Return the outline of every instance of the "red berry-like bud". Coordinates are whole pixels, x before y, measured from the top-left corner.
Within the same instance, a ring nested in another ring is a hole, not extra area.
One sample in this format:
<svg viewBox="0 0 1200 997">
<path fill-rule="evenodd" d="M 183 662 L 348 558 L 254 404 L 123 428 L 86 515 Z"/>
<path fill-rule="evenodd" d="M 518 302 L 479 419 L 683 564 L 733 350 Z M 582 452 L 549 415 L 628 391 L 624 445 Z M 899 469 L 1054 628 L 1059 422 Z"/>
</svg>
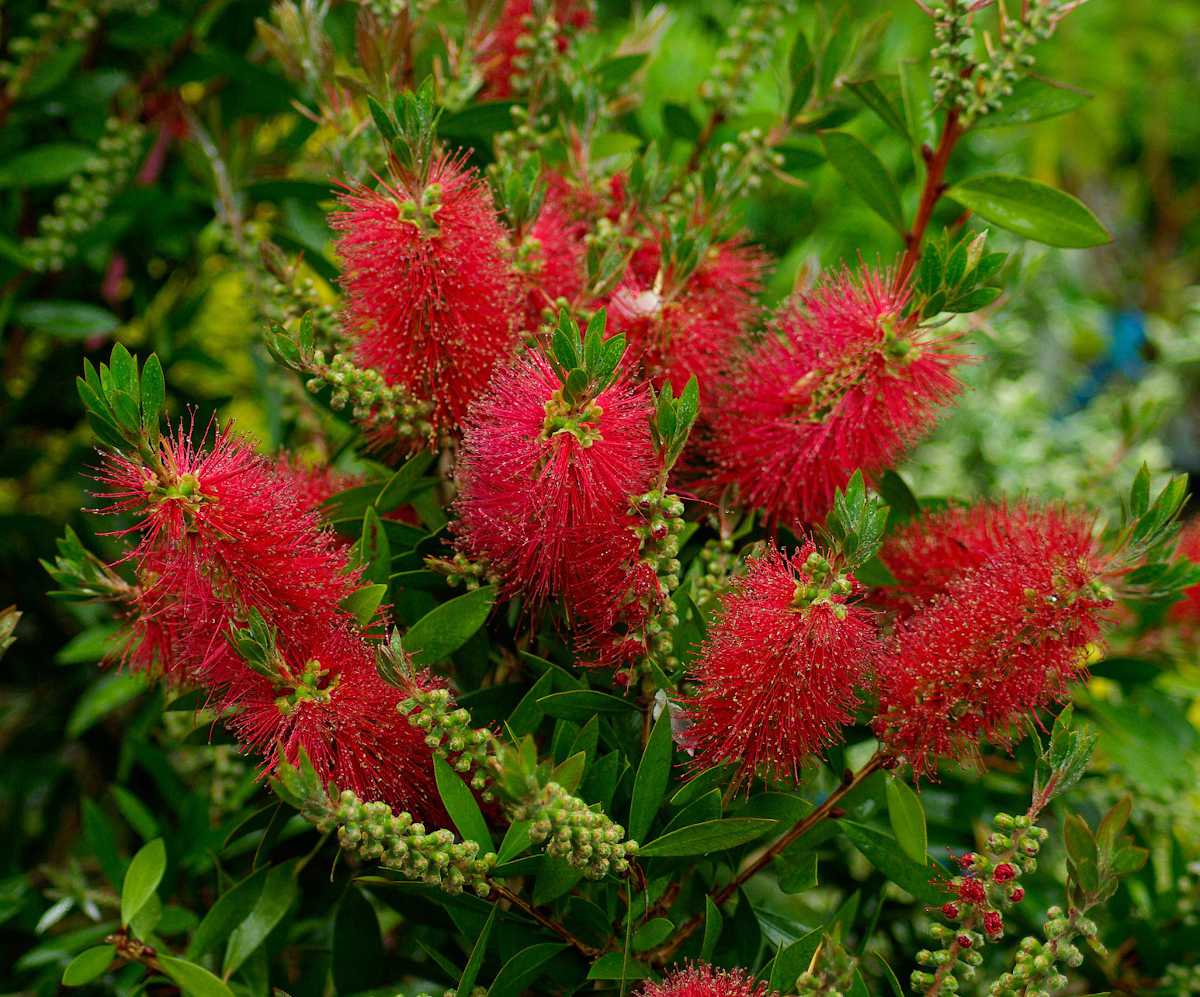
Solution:
<svg viewBox="0 0 1200 997">
<path fill-rule="evenodd" d="M 1011 880 L 1015 878 L 1017 874 L 1015 867 L 1008 863 L 1002 863 L 997 865 L 993 873 L 993 878 L 996 883 L 1000 884 Z"/>
<path fill-rule="evenodd" d="M 950 902 L 943 905 L 941 909 L 942 912 L 945 917 L 951 920 L 957 920 L 960 914 L 959 908 L 957 904 Z"/>
<path fill-rule="evenodd" d="M 1017 903 L 1024 899 L 1025 891 L 1023 887 L 1019 886 L 1015 886 L 1009 891 L 1008 898 L 1012 903 Z"/>
<path fill-rule="evenodd" d="M 973 943 L 971 937 L 961 933 L 956 940 L 958 946 L 963 949 L 967 949 L 971 948 Z"/>
<path fill-rule="evenodd" d="M 975 854 L 968 852 L 958 856 L 957 861 L 961 868 L 968 869 L 972 866 L 975 860 Z"/>
<path fill-rule="evenodd" d="M 1003 923 L 1001 915 L 997 912 L 993 911 L 989 911 L 984 915 L 983 922 L 984 930 L 991 936 L 996 937 L 1003 933 Z"/>
<path fill-rule="evenodd" d="M 966 903 L 979 905 L 986 902 L 986 893 L 983 884 L 977 879 L 967 878 L 961 880 L 957 887 L 957 892 L 960 899 Z"/>
</svg>

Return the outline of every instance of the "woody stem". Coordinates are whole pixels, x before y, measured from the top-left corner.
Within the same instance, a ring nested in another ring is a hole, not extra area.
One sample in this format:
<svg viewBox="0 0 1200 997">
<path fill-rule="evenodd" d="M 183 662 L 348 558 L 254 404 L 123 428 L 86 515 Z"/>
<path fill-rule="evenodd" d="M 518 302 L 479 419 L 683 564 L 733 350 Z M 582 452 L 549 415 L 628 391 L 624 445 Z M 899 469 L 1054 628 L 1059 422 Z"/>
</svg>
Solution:
<svg viewBox="0 0 1200 997">
<path fill-rule="evenodd" d="M 895 276 L 895 288 L 899 289 L 904 285 L 920 257 L 922 241 L 929 224 L 935 206 L 946 189 L 945 174 L 950 157 L 958 141 L 965 132 L 955 108 L 947 112 L 946 120 L 936 150 L 929 150 L 927 145 L 922 150 L 926 165 L 926 177 L 912 226 L 905 236 L 905 251 Z"/>
</svg>

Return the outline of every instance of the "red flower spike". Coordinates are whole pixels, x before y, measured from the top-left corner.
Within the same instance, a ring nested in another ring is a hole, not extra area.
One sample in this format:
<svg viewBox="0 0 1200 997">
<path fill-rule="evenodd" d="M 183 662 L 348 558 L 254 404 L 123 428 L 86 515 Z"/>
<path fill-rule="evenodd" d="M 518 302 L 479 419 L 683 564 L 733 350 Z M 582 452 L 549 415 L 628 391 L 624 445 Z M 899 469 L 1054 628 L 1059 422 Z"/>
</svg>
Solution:
<svg viewBox="0 0 1200 997">
<path fill-rule="evenodd" d="M 550 426 L 547 407 L 562 387 L 558 376 L 543 357 L 528 352 L 497 373 L 487 394 L 471 409 L 459 455 L 458 544 L 469 557 L 485 559 L 502 578 L 508 591 L 523 590 L 535 606 L 552 597 L 562 597 L 573 613 L 586 605 L 590 615 L 598 615 L 597 598 L 619 601 L 640 549 L 629 501 L 650 489 L 661 467 L 649 433 L 650 401 L 647 391 L 620 377 L 595 398 L 595 422 L 579 422 L 579 432 Z"/>
<path fill-rule="evenodd" d="M 757 296 L 765 260 L 759 251 L 732 241 L 714 247 L 708 257 L 676 292 L 664 294 L 658 290 L 661 254 L 657 244 L 648 243 L 636 253 L 623 280 L 607 302 L 611 329 L 626 335 L 632 355 L 647 373 L 657 389 L 668 381 L 678 395 L 694 374 L 705 387 L 723 372 L 734 349 L 758 317 Z"/>
<path fill-rule="evenodd" d="M 447 822 L 434 779 L 431 753 L 420 730 L 410 725 L 397 708 L 404 694 L 383 681 L 376 672 L 373 647 L 348 627 L 327 629 L 315 628 L 308 641 L 297 644 L 282 654 L 288 673 L 275 681 L 244 667 L 226 689 L 221 702 L 223 708 L 236 710 L 228 724 L 247 749 L 264 757 L 263 774 L 273 773 L 281 755 L 291 764 L 298 763 L 302 749 L 323 781 L 353 790 L 360 798 L 385 801 L 396 810 L 406 810 L 418 819 L 444 826 Z M 435 680 L 426 672 L 421 681 L 431 685 Z"/>
<path fill-rule="evenodd" d="M 960 389 L 953 369 L 965 359 L 946 350 L 951 338 L 926 331 L 901 315 L 909 297 L 907 289 L 893 290 L 891 274 L 863 268 L 857 276 L 845 270 L 812 293 L 789 302 L 775 318 L 776 335 L 769 335 L 719 388 L 714 399 L 711 484 L 719 490 L 735 484 L 745 505 L 763 508 L 774 523 L 810 523 L 822 520 L 831 508 L 835 489 L 844 488 L 856 468 L 871 476 L 890 466 L 934 424 L 940 408 Z"/>
<path fill-rule="evenodd" d="M 1200 583 L 1185 590 L 1183 599 L 1172 606 L 1170 610 L 1170 618 L 1183 625 L 1184 629 L 1190 632 L 1200 628 Z M 1182 529 L 1179 538 L 1177 554 L 1194 562 L 1200 563 L 1200 520 L 1193 520 Z"/>
<path fill-rule="evenodd" d="M 533 14 L 533 0 L 506 0 L 496 23 L 477 43 L 477 56 L 485 78 L 484 95 L 491 99 L 506 99 L 513 95 L 513 75 L 518 71 L 513 61 L 522 54 L 520 39 L 531 32 L 527 21 Z M 570 38 L 574 33 L 589 27 L 593 20 L 590 5 L 584 0 L 554 0 L 554 15 L 560 29 L 555 40 L 559 51 L 565 51 Z"/>
<path fill-rule="evenodd" d="M 640 997 L 766 997 L 770 992 L 767 984 L 756 980 L 741 969 L 727 970 L 717 969 L 705 963 L 697 963 L 672 971 L 660 982 L 645 982 L 640 991 Z"/>
<path fill-rule="evenodd" d="M 322 504 L 334 495 L 363 483 L 363 476 L 346 473 L 327 466 L 304 465 L 293 456 L 285 453 L 278 457 L 273 466 L 274 473 L 292 489 L 301 505 L 306 509 L 317 511 Z"/>
<path fill-rule="evenodd" d="M 950 577 L 941 592 L 896 627 L 893 653 L 879 677 L 880 709 L 873 726 L 892 756 L 907 759 L 917 775 L 932 773 L 939 757 L 961 758 L 973 753 L 982 739 L 1008 746 L 1017 722 L 1066 696 L 1072 683 L 1084 677 L 1085 649 L 1100 637 L 1100 625 L 1111 600 L 1101 583 L 1103 564 L 1087 520 L 1058 511 L 1041 519 L 1039 529 L 1033 516 L 1011 534 L 1013 541 L 977 565 Z"/>
<path fill-rule="evenodd" d="M 550 188 L 529 234 L 538 242 L 535 271 L 524 277 L 525 295 L 524 327 L 526 331 L 534 331 L 541 325 L 543 310 L 554 307 L 559 297 L 573 302 L 583 289 L 585 281 L 585 263 L 586 249 L 581 228 L 569 217 L 563 196 Z"/>
<path fill-rule="evenodd" d="M 504 250 L 505 234 L 485 185 L 458 157 L 443 156 L 432 161 L 425 190 L 415 192 L 381 183 L 377 190 L 356 186 L 339 197 L 343 210 L 333 214 L 329 222 L 338 233 L 337 251 L 344 263 L 343 283 L 348 301 L 344 321 L 348 332 L 357 340 L 357 360 L 379 370 L 389 384 L 400 385 L 417 398 L 434 403 L 430 421 L 436 435 L 457 429 L 471 401 L 484 389 L 497 362 L 512 349 L 520 316 L 519 292 Z"/>
<path fill-rule="evenodd" d="M 698 771 L 731 760 L 740 763 L 739 780 L 760 772 L 768 777 L 797 777 L 804 762 L 840 738 L 840 728 L 851 722 L 858 699 L 856 692 L 879 662 L 882 648 L 874 615 L 840 594 L 824 593 L 806 605 L 805 590 L 821 586 L 806 562 L 817 553 L 810 541 L 789 557 L 773 547 L 747 562 L 747 570 L 723 598 L 720 616 L 712 627 L 691 672 L 701 690 L 684 705 L 690 725 L 685 735 L 685 745 L 694 751 L 693 767 Z"/>
</svg>

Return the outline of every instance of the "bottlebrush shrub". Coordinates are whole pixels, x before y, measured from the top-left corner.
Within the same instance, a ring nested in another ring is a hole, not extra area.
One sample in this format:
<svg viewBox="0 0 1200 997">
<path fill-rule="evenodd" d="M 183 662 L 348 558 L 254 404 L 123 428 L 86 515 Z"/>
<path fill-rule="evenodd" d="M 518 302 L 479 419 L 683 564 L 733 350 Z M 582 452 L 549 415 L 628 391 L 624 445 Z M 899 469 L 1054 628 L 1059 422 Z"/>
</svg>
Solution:
<svg viewBox="0 0 1200 997">
<path fill-rule="evenodd" d="M 635 105 L 645 38 L 620 45 L 586 3 L 469 5 L 470 24 L 430 13 L 440 5 L 362 5 L 353 60 L 334 59 L 326 5 L 279 2 L 259 29 L 266 47 L 303 90 L 338 169 L 316 178 L 297 164 L 286 179 L 331 182 L 329 258 L 286 217 L 241 218 L 238 191 L 223 191 L 221 220 L 264 326 L 284 451 L 264 453 L 237 427 L 169 409 L 163 364 L 118 345 L 77 382 L 96 442 L 96 548 L 68 530 L 48 568 L 60 597 L 93 603 L 114 680 L 159 687 L 136 723 L 240 753 L 246 767 L 237 794 L 200 795 L 218 778 L 154 751 L 94 759 L 95 766 L 143 766 L 168 802 L 186 781 L 188 806 L 150 809 L 126 792 L 115 804 L 146 843 L 128 861 L 107 812 L 89 803 L 81 817 L 89 850 L 69 887 L 113 916 L 28 957 L 72 986 L 99 980 L 120 991 L 172 981 L 186 993 L 640 993 L 649 997 L 896 992 L 898 970 L 919 993 L 1043 994 L 1062 987 L 1123 989 L 1143 963 L 1103 909 L 1147 853 L 1122 833 L 1132 803 L 1120 801 L 1098 822 L 1067 810 L 1098 737 L 1068 706 L 1109 641 L 1147 635 L 1200 576 L 1174 549 L 1187 483 L 1174 478 L 1152 499 L 1148 471 L 1134 480 L 1122 521 L 1102 525 L 1089 510 L 997 496 L 975 503 L 914 497 L 894 466 L 954 400 L 973 332 L 953 317 L 991 305 L 1003 290 L 1005 254 L 986 251 L 983 221 L 1053 244 L 1093 246 L 1108 235 L 1076 199 L 1019 176 L 959 177 L 954 153 L 975 128 L 1062 111 L 1062 91 L 1028 76 L 1029 48 L 1076 4 L 1028 2 L 982 43 L 987 4 L 934 3 L 936 104 L 922 103 L 907 62 L 901 99 L 839 58 L 845 26 L 835 20 L 796 38 L 778 121 L 760 130 L 743 116 L 791 5 L 744 3 L 692 110 L 669 104 L 670 135 L 636 152 L 607 126 Z M 740 224 L 740 198 L 783 170 L 796 138 L 819 126 L 821 149 L 845 184 L 902 235 L 893 258 L 838 264 L 771 310 L 759 299 L 773 263 Z M 865 105 L 912 144 L 923 171 L 911 223 L 883 161 L 841 123 L 848 79 Z M 307 245 L 324 286 L 268 239 Z M 1157 881 L 1121 895 L 1120 911 L 1153 892 Z M 935 149 L 917 137 L 930 121 L 940 130 Z"/>
</svg>

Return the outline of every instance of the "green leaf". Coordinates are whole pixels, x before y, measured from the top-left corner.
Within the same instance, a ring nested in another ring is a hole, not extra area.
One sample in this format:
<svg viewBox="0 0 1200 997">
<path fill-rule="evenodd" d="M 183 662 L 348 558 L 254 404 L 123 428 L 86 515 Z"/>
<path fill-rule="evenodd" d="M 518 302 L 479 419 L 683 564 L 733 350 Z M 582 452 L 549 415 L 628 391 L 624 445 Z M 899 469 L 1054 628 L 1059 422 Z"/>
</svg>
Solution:
<svg viewBox="0 0 1200 997">
<path fill-rule="evenodd" d="M 927 832 L 925 815 L 921 802 L 914 790 L 901 780 L 893 776 L 886 781 L 886 796 L 890 823 L 897 840 L 906 855 L 920 866 L 927 863 Z"/>
<path fill-rule="evenodd" d="M 662 110 L 663 123 L 667 133 L 690 142 L 696 141 L 701 133 L 701 127 L 687 107 L 683 105 L 672 103 L 664 103 Z"/>
<path fill-rule="evenodd" d="M 567 946 L 561 943 L 538 943 L 517 953 L 508 960 L 500 970 L 488 991 L 488 997 L 518 997 L 537 977 L 545 965 Z"/>
<path fill-rule="evenodd" d="M 1022 125 L 1043 120 L 1076 110 L 1091 101 L 1092 95 L 1084 91 L 1051 81 L 1029 76 L 1014 83 L 1010 94 L 1004 98 L 1002 107 L 977 119 L 973 126 L 975 130 L 1015 125 Z"/>
<path fill-rule="evenodd" d="M 13 322 L 54 337 L 68 339 L 80 339 L 106 335 L 117 329 L 120 323 L 116 315 L 102 307 L 85 302 L 57 300 L 39 300 L 19 303 L 13 310 Z"/>
<path fill-rule="evenodd" d="M 639 926 L 634 935 L 633 946 L 635 950 L 642 951 L 652 948 L 664 941 L 674 932 L 674 924 L 668 919 L 664 917 L 657 917 Z"/>
<path fill-rule="evenodd" d="M 80 986 L 93 981 L 105 972 L 115 957 L 116 948 L 112 945 L 103 945 L 86 949 L 78 954 L 68 965 L 64 971 L 61 981 L 64 986 Z"/>
<path fill-rule="evenodd" d="M 518 102 L 504 100 L 480 102 L 458 112 L 440 117 L 438 124 L 438 133 L 443 137 L 463 139 L 470 138 L 487 139 L 498 133 L 510 130 L 515 125 L 512 111 Z"/>
<path fill-rule="evenodd" d="M 222 894 L 205 915 L 196 929 L 189 944 L 186 954 L 189 959 L 198 959 L 214 949 L 228 938 L 232 933 L 253 911 L 261 894 L 269 869 L 263 868 L 253 873 Z"/>
<path fill-rule="evenodd" d="M 700 959 L 706 962 L 711 960 L 722 931 L 723 919 L 719 909 L 710 896 L 705 896 L 705 917 Z"/>
<path fill-rule="evenodd" d="M 664 709 L 653 727 L 638 768 L 633 787 L 628 829 L 630 839 L 639 841 L 647 834 L 660 807 L 669 781 L 673 749 L 670 710 Z"/>
<path fill-rule="evenodd" d="M 838 820 L 838 827 L 863 855 L 881 872 L 902 888 L 922 902 L 931 905 L 940 905 L 945 899 L 943 892 L 931 883 L 932 876 L 938 871 L 935 867 L 915 862 L 903 852 L 895 838 L 868 826 L 845 820 Z"/>
<path fill-rule="evenodd" d="M 446 810 L 463 840 L 476 841 L 484 854 L 495 850 L 489 830 L 473 794 L 469 788 L 445 759 L 437 754 L 434 758 L 435 777 L 439 793 Z"/>
<path fill-rule="evenodd" d="M 73 143 L 49 143 L 21 151 L 0 164 L 0 188 L 12 187 L 25 188 L 55 185 L 64 182 L 83 169 L 84 165 L 94 156 L 93 151 L 85 146 Z"/>
<path fill-rule="evenodd" d="M 148 902 L 155 892 L 164 874 L 166 866 L 166 849 L 162 838 L 157 838 L 142 847 L 133 858 L 126 873 L 122 888 L 120 907 L 121 911 L 121 923 L 126 926 Z"/>
<path fill-rule="evenodd" d="M 817 928 L 783 948 L 772 962 L 769 988 L 782 993 L 794 990 L 797 977 L 807 970 L 823 937 L 824 928 Z"/>
<path fill-rule="evenodd" d="M 498 908 L 493 906 L 483 928 L 478 934 L 467 963 L 460 978 L 456 989 L 459 994 L 468 995 L 472 992 L 485 956 L 488 942 L 498 913 Z"/>
<path fill-rule="evenodd" d="M 332 976 L 337 994 L 351 994 L 366 991 L 382 981 L 382 974 L 386 959 L 375 909 L 360 888 L 352 884 L 347 887 L 338 905 L 333 927 L 332 960 Z"/>
<path fill-rule="evenodd" d="M 643 963 L 632 960 L 626 960 L 624 953 L 618 952 L 610 952 L 603 955 L 592 964 L 588 974 L 588 979 L 597 980 L 638 980 L 650 978 L 653 974 L 649 967 Z"/>
<path fill-rule="evenodd" d="M 1088 893 L 1095 893 L 1099 887 L 1099 859 L 1096 840 L 1086 822 L 1078 815 L 1071 815 L 1064 824 L 1064 836 L 1068 855 L 1073 865 L 1080 886 Z"/>
<path fill-rule="evenodd" d="M 888 983 L 894 997 L 907 997 L 897 978 L 895 973 L 885 959 L 877 953 L 874 953 L 875 957 L 882 966 L 884 977 Z"/>
<path fill-rule="evenodd" d="M 362 586 L 343 599 L 339 604 L 341 608 L 353 615 L 361 626 L 367 626 L 375 615 L 378 608 L 388 591 L 388 584 L 378 583 Z"/>
<path fill-rule="evenodd" d="M 1032 179 L 1002 174 L 989 174 L 964 181 L 948 190 L 945 195 L 982 218 L 1019 235 L 1053 246 L 1068 248 L 1087 248 L 1111 242 L 1111 236 L 1091 211 L 1073 196 Z"/>
<path fill-rule="evenodd" d="M 141 403 L 143 428 L 149 432 L 152 439 L 157 439 L 159 428 L 159 421 L 165 398 L 165 381 L 161 365 L 157 355 L 152 353 L 145 362 L 141 376 Z"/>
<path fill-rule="evenodd" d="M 876 80 L 868 79 L 849 83 L 850 90 L 859 100 L 893 130 L 908 142 L 912 141 L 902 110 L 895 106 Z"/>
<path fill-rule="evenodd" d="M 822 131 L 819 135 L 831 163 L 853 191 L 898 232 L 904 234 L 904 222 L 899 194 L 894 181 L 877 155 L 861 141 L 849 133 L 836 131 Z"/>
<path fill-rule="evenodd" d="M 815 78 L 815 61 L 805 32 L 801 29 L 797 34 L 790 52 L 788 67 L 792 90 L 789 102 L 789 116 L 795 116 L 801 111 L 811 95 Z"/>
<path fill-rule="evenodd" d="M 160 954 L 156 957 L 164 973 L 180 987 L 185 997 L 234 997 L 233 991 L 221 980 L 206 969 L 181 959 Z"/>
<path fill-rule="evenodd" d="M 228 939 L 223 966 L 223 974 L 228 979 L 263 943 L 289 910 L 299 894 L 299 888 L 295 876 L 297 859 L 270 869 L 263 885 L 262 892 L 249 916 L 235 929 Z"/>
<path fill-rule="evenodd" d="M 585 722 L 597 714 L 618 714 L 638 711 L 637 705 L 629 700 L 596 690 L 586 689 L 579 689 L 554 693 L 540 698 L 538 704 L 545 714 L 555 718 Z"/>
<path fill-rule="evenodd" d="M 894 470 L 889 469 L 884 472 L 879 480 L 878 489 L 879 493 L 889 508 L 889 527 L 895 527 L 919 515 L 920 511 L 919 502 L 904 479 Z"/>
<path fill-rule="evenodd" d="M 496 597 L 496 586 L 484 586 L 439 605 L 415 623 L 405 634 L 403 639 L 405 648 L 412 654 L 414 663 L 419 666 L 430 666 L 446 658 L 463 646 L 486 621 Z"/>
<path fill-rule="evenodd" d="M 727 818 L 690 825 L 662 836 L 639 849 L 639 856 L 644 858 L 661 857 L 678 857 L 709 854 L 729 849 L 759 838 L 777 826 L 777 821 L 760 818 Z"/>
</svg>

